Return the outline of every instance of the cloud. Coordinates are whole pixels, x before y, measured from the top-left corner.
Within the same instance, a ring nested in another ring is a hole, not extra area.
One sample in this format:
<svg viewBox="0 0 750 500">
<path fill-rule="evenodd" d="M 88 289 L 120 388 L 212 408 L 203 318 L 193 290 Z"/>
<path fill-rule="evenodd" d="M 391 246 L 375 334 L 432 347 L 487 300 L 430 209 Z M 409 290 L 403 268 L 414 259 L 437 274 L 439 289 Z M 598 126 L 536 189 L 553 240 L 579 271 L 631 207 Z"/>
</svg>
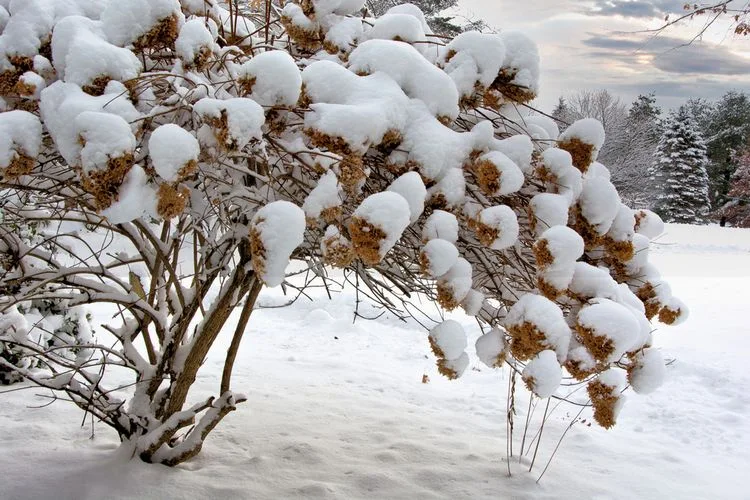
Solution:
<svg viewBox="0 0 750 500">
<path fill-rule="evenodd" d="M 682 39 L 664 36 L 654 37 L 644 41 L 627 35 L 609 36 L 594 34 L 582 41 L 583 45 L 596 50 L 589 51 L 587 55 L 599 59 L 606 59 L 631 64 L 644 64 L 644 61 L 660 71 L 673 74 L 696 75 L 717 75 L 736 76 L 750 74 L 750 59 L 735 54 L 725 46 L 698 41 L 688 44 Z"/>
<path fill-rule="evenodd" d="M 619 16 L 633 18 L 646 18 L 663 17 L 667 14 L 684 11 L 685 0 L 656 0 L 652 1 L 640 0 L 596 0 L 593 7 L 587 12 L 592 15 L 603 16 Z"/>
</svg>

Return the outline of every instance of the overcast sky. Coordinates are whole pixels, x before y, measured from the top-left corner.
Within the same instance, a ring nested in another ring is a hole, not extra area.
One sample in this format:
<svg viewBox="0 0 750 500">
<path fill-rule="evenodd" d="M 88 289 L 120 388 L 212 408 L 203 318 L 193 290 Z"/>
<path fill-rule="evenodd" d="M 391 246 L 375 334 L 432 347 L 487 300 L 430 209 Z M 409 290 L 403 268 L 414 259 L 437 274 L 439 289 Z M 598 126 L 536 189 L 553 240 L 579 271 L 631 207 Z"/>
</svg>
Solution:
<svg viewBox="0 0 750 500">
<path fill-rule="evenodd" d="M 654 92 L 662 106 L 669 108 L 680 104 L 690 97 L 702 97 L 712 100 L 732 89 L 750 91 L 750 37 L 735 36 L 727 22 L 715 23 L 703 38 L 684 46 L 701 28 L 708 18 L 702 17 L 669 29 L 658 36 L 636 32 L 661 26 L 666 15 L 671 13 L 673 18 L 679 15 L 686 0 L 460 0 L 462 12 L 472 18 L 481 18 L 497 29 L 514 29 L 522 31 L 537 42 L 542 60 L 542 89 L 536 105 L 543 110 L 550 111 L 560 95 L 568 95 L 582 89 L 608 89 L 630 103 L 639 93 Z M 746 0 L 737 0 L 737 4 L 746 5 Z"/>
</svg>

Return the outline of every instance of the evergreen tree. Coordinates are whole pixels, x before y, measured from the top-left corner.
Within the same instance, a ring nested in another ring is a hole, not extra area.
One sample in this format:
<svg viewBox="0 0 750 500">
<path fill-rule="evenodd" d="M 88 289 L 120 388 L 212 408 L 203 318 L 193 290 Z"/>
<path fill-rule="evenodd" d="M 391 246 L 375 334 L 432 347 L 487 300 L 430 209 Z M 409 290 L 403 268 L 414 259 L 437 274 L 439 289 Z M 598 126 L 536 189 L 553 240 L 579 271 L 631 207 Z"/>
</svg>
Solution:
<svg viewBox="0 0 750 500">
<path fill-rule="evenodd" d="M 738 165 L 737 161 L 740 152 L 744 149 L 750 138 L 750 97 L 742 92 L 729 91 L 716 104 L 711 113 L 706 125 L 708 130 L 704 132 L 706 140 L 708 157 L 710 161 L 708 172 L 710 180 L 710 195 L 714 206 L 719 207 L 724 206 L 729 200 L 728 194 L 731 185 L 732 177 Z M 720 223 L 725 224 L 726 220 L 722 218 Z"/>
<path fill-rule="evenodd" d="M 696 224 L 705 223 L 710 206 L 708 191 L 708 183 L 706 146 L 695 122 L 691 117 L 687 107 L 681 106 L 678 111 L 670 113 L 663 125 L 663 133 L 657 148 L 650 178 L 656 191 L 653 209 L 667 222 L 672 222 Z"/>
</svg>

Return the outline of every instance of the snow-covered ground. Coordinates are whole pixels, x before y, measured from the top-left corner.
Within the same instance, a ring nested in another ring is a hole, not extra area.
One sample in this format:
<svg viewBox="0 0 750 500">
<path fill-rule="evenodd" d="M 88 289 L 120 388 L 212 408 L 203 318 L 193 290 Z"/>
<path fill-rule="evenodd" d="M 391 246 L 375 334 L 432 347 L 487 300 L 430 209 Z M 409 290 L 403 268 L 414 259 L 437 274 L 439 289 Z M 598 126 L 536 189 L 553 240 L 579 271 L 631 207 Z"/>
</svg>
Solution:
<svg viewBox="0 0 750 500">
<path fill-rule="evenodd" d="M 340 293 L 329 302 L 321 291 L 314 302 L 300 300 L 290 307 L 257 309 L 239 355 L 233 389 L 247 393 L 250 398 L 212 433 L 200 456 L 174 469 L 127 460 L 118 449 L 117 435 L 103 425 L 81 424 L 83 414 L 64 402 L 36 409 L 47 402 L 36 388 L 0 394 L 0 499 L 210 498 L 364 498 L 397 499 L 460 498 L 747 499 L 746 475 L 750 468 L 750 372 L 746 369 L 750 353 L 750 230 L 669 225 L 653 250 L 653 259 L 680 298 L 691 306 L 691 318 L 682 326 L 658 329 L 657 344 L 671 362 L 665 386 L 649 396 L 630 395 L 616 427 L 608 431 L 589 424 L 590 414 L 571 427 L 543 480 L 535 482 L 578 407 L 558 405 L 545 426 L 533 473 L 527 473 L 534 448 L 527 440 L 528 455 L 518 459 L 528 402 L 525 392 L 517 399 L 512 476 L 508 477 L 505 416 L 508 370 L 489 371 L 472 356 L 472 367 L 459 381 L 449 382 L 437 374 L 424 329 L 384 316 L 375 321 L 352 321 L 353 292 Z M 198 375 L 197 391 L 213 394 L 219 389 L 221 347 Z M 266 306 L 284 303 L 279 289 L 263 293 L 260 303 Z M 455 316 L 468 330 L 473 341 L 479 332 L 470 318 Z M 533 412 L 531 434 L 536 433 L 544 402 Z M 431 382 L 421 383 L 425 373 Z"/>
</svg>

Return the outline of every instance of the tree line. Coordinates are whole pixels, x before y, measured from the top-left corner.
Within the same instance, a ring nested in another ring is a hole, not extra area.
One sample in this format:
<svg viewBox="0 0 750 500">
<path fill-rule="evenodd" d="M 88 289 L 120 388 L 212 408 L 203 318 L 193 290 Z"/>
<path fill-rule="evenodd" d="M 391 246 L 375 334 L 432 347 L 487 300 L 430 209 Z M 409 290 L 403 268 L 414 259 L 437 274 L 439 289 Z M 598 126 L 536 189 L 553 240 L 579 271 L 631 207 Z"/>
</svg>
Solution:
<svg viewBox="0 0 750 500">
<path fill-rule="evenodd" d="M 743 92 L 729 91 L 714 102 L 699 98 L 691 98 L 679 108 L 666 112 L 657 105 L 654 94 L 640 95 L 628 106 L 607 90 L 579 92 L 566 98 L 561 96 L 552 113 L 563 131 L 567 125 L 583 117 L 594 117 L 603 123 L 607 138 L 598 159 L 610 167 L 614 183 L 625 202 L 634 207 L 652 209 L 669 222 L 701 224 L 712 222 L 741 227 L 750 227 L 750 110 L 750 97 Z"/>
</svg>

